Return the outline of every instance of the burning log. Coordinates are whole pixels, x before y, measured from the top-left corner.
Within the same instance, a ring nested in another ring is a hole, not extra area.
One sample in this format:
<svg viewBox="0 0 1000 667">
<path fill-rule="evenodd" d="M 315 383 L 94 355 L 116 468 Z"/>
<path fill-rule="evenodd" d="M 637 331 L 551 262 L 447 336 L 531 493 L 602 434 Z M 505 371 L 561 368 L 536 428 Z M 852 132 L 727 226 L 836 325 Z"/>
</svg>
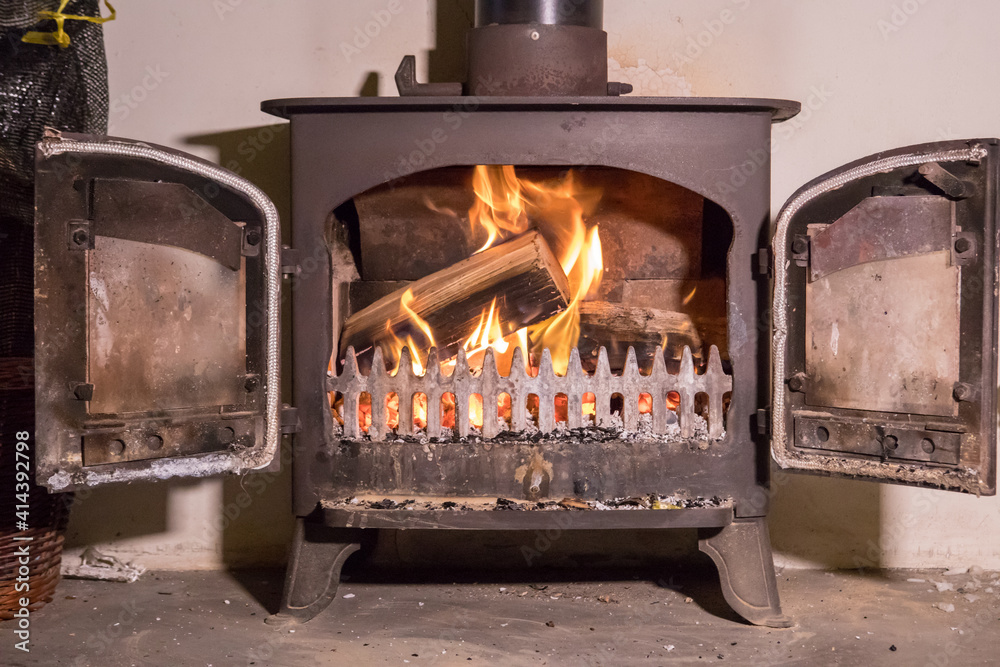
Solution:
<svg viewBox="0 0 1000 667">
<path fill-rule="evenodd" d="M 424 357 L 431 347 L 437 347 L 442 358 L 452 357 L 482 321 L 483 316 L 495 303 L 496 317 L 500 324 L 499 338 L 505 337 L 526 326 L 549 318 L 567 308 L 570 292 L 568 281 L 557 259 L 542 236 L 537 231 L 529 231 L 416 281 L 379 300 L 348 318 L 342 332 L 340 350 L 346 350 L 350 346 L 361 352 L 379 344 L 388 359 L 397 361 L 399 341 L 404 341 L 418 360 Z"/>
<path fill-rule="evenodd" d="M 627 347 L 632 346 L 640 359 L 652 359 L 657 348 L 664 347 L 666 359 L 679 359 L 684 346 L 689 347 L 695 356 L 699 356 L 702 348 L 702 343 L 697 329 L 689 316 L 682 313 L 644 307 L 633 307 L 620 304 L 594 301 L 580 304 L 580 336 L 578 347 L 585 366 L 587 358 L 593 358 L 595 364 L 597 351 L 601 345 L 607 347 L 611 369 L 619 370 L 625 366 Z"/>
</svg>

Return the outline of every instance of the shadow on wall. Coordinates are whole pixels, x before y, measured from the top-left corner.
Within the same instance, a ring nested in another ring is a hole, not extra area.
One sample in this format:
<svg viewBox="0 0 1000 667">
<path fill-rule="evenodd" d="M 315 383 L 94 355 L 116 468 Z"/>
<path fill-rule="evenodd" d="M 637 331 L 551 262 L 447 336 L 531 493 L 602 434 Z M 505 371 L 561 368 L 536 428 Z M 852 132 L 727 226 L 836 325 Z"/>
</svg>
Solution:
<svg viewBox="0 0 1000 667">
<path fill-rule="evenodd" d="M 171 485 L 163 483 L 143 483 L 132 485 L 115 485 L 83 489 L 76 493 L 71 507 L 70 518 L 66 533 L 65 549 L 69 549 L 97 544 L 101 545 L 167 531 L 168 497 Z"/>
<path fill-rule="evenodd" d="M 291 539 L 294 523 L 291 507 L 290 459 L 287 444 L 283 444 L 280 470 L 264 471 L 240 477 L 227 476 L 223 481 L 222 504 L 212 530 L 221 533 L 222 561 L 230 568 L 283 563 Z M 220 165 L 257 185 L 275 203 L 281 222 L 282 243 L 290 244 L 290 177 L 289 162 L 290 140 L 289 123 L 277 118 L 275 124 L 186 137 L 186 144 L 213 147 L 218 151 L 217 160 Z M 289 291 L 283 290 L 282 332 L 290 331 Z M 290 337 L 283 335 L 281 368 L 291 369 Z M 283 372 L 282 379 L 282 402 L 291 403 L 291 373 Z"/>
<path fill-rule="evenodd" d="M 772 481 L 772 497 L 769 526 L 776 563 L 782 565 L 828 569 L 867 569 L 881 567 L 881 485 L 875 483 L 825 477 L 774 470 Z M 851 517 L 851 522 L 845 522 L 844 517 Z"/>
</svg>

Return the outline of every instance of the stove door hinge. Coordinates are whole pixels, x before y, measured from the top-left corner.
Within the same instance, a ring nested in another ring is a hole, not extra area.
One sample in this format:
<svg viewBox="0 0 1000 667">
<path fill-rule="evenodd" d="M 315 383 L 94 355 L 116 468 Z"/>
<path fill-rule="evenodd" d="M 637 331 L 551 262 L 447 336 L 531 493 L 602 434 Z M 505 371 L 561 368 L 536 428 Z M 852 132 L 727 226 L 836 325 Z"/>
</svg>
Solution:
<svg viewBox="0 0 1000 667">
<path fill-rule="evenodd" d="M 299 421 L 298 412 L 297 408 L 285 404 L 282 408 L 281 413 L 281 431 L 283 435 L 293 434 L 301 431 L 301 425 Z"/>
<path fill-rule="evenodd" d="M 809 265 L 811 244 L 809 236 L 802 234 L 795 234 L 792 240 L 790 250 L 790 256 L 797 266 L 802 267 L 806 267 Z"/>
<path fill-rule="evenodd" d="M 292 277 L 296 276 L 300 273 L 301 269 L 299 261 L 299 251 L 288 246 L 283 245 L 281 251 L 281 269 L 283 277 Z"/>
<path fill-rule="evenodd" d="M 770 406 L 766 408 L 761 408 L 756 411 L 756 428 L 758 435 L 765 436 L 770 433 L 771 419 L 771 411 Z"/>
<path fill-rule="evenodd" d="M 758 276 L 769 277 L 772 272 L 772 259 L 773 255 L 770 247 L 765 247 L 758 250 L 756 261 L 756 273 Z"/>
</svg>

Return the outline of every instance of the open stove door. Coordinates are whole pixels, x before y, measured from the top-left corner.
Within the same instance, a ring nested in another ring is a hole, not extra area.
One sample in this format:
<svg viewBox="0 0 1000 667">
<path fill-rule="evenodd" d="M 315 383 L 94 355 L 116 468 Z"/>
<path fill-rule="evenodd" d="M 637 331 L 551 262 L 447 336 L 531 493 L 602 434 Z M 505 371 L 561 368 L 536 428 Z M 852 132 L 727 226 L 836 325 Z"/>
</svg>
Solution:
<svg viewBox="0 0 1000 667">
<path fill-rule="evenodd" d="M 990 495 L 996 492 L 997 282 L 998 145 L 995 139 L 924 144 L 875 155 L 826 174 L 797 191 L 779 215 L 773 241 L 772 456 L 784 468 Z"/>
<path fill-rule="evenodd" d="M 279 446 L 279 375 L 280 235 L 276 208 L 256 186 L 214 164 L 164 148 L 120 139 L 50 132 L 36 150 L 35 335 L 37 482 L 56 492 L 105 483 L 247 471 L 269 465 Z"/>
</svg>

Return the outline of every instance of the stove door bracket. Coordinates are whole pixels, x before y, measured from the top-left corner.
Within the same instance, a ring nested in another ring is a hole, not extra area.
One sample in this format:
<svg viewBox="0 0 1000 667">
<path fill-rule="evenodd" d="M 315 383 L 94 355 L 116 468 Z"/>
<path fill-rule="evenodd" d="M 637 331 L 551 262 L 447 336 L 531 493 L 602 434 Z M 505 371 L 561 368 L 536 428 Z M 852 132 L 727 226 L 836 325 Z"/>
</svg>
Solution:
<svg viewBox="0 0 1000 667">
<path fill-rule="evenodd" d="M 970 196 L 973 190 L 973 185 L 960 179 L 936 162 L 928 162 L 919 167 L 918 172 L 921 176 L 950 198 L 955 199 L 963 199 Z"/>
</svg>

